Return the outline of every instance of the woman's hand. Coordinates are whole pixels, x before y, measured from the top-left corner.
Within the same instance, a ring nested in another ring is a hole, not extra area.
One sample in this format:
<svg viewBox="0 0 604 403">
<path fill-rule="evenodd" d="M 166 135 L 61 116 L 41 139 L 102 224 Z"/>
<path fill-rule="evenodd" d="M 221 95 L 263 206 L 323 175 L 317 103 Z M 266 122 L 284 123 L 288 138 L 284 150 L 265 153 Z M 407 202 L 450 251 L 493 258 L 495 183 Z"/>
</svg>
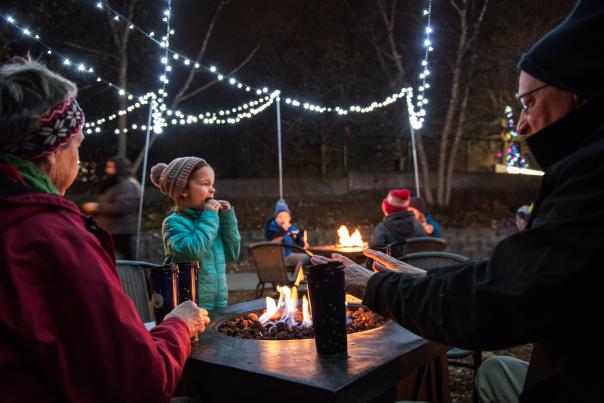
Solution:
<svg viewBox="0 0 604 403">
<path fill-rule="evenodd" d="M 366 288 L 370 278 L 375 274 L 362 266 L 354 262 L 348 258 L 342 255 L 334 253 L 332 256 L 333 260 L 319 255 L 314 255 L 311 259 L 312 264 L 321 264 L 328 263 L 334 260 L 343 263 L 345 267 L 345 286 L 346 292 L 360 299 L 364 297 Z"/>
<path fill-rule="evenodd" d="M 97 212 L 98 208 L 98 203 L 92 202 L 87 202 L 82 205 L 82 209 L 85 213 L 90 214 Z"/>
<path fill-rule="evenodd" d="M 366 257 L 374 259 L 373 269 L 376 271 L 392 271 L 402 273 L 412 277 L 422 277 L 426 275 L 426 271 L 408 264 L 385 254 L 371 249 L 368 249 L 363 252 Z"/>
<path fill-rule="evenodd" d="M 210 323 L 210 319 L 206 310 L 197 306 L 193 301 L 184 301 L 167 314 L 164 318 L 175 317 L 184 321 L 188 326 L 191 338 L 195 338 L 200 333 L 205 332 L 205 326 Z"/>
</svg>

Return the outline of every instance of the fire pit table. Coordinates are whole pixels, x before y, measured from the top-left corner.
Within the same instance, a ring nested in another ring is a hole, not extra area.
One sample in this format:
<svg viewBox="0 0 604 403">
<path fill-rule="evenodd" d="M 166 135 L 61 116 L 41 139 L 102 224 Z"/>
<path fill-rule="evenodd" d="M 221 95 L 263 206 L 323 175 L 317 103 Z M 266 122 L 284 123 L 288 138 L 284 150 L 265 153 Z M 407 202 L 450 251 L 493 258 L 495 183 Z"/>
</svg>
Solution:
<svg viewBox="0 0 604 403">
<path fill-rule="evenodd" d="M 425 368 L 427 391 L 433 395 L 433 401 L 449 402 L 448 377 L 445 354 L 448 347 L 423 339 L 391 321 L 377 328 L 348 335 L 348 355 L 320 356 L 316 353 L 314 339 L 284 340 L 259 340 L 231 337 L 218 332 L 217 328 L 231 318 L 250 312 L 259 312 L 265 307 L 265 299 L 261 299 L 230 306 L 210 312 L 213 323 L 199 338 L 199 342 L 194 345 L 184 373 L 182 386 L 184 390 L 202 398 L 204 402 L 325 402 L 390 402 L 395 401 L 397 386 L 400 380 Z M 417 381 L 413 390 L 421 383 Z"/>
</svg>

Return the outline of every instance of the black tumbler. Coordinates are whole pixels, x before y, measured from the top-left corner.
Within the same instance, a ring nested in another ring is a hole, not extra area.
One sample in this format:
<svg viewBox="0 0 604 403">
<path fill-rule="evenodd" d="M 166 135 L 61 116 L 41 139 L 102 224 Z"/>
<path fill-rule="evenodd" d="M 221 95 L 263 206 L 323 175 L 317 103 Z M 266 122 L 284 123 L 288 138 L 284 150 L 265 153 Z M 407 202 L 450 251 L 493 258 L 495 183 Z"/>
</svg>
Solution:
<svg viewBox="0 0 604 403">
<path fill-rule="evenodd" d="M 155 267 L 149 269 L 152 295 L 151 300 L 154 311 L 156 324 L 162 323 L 163 318 L 178 304 L 178 268 L 176 264 L 169 264 L 161 266 Z"/>
<path fill-rule="evenodd" d="M 370 246 L 369 249 L 370 249 L 384 253 L 388 255 L 391 255 L 391 251 L 390 247 L 387 245 L 385 246 Z M 371 271 L 373 271 L 373 264 L 375 260 L 371 258 L 367 258 L 366 264 L 366 268 Z"/>
<path fill-rule="evenodd" d="M 316 347 L 318 354 L 341 354 L 347 352 L 346 314 L 345 293 L 345 269 L 343 263 L 333 261 L 325 264 L 305 266 L 304 271 L 307 282 L 311 308 Z"/>
<path fill-rule="evenodd" d="M 178 302 L 179 304 L 185 301 L 190 300 L 197 304 L 198 304 L 198 289 L 197 284 L 199 265 L 197 261 L 191 261 L 187 262 L 179 262 L 175 263 L 178 268 Z"/>
</svg>

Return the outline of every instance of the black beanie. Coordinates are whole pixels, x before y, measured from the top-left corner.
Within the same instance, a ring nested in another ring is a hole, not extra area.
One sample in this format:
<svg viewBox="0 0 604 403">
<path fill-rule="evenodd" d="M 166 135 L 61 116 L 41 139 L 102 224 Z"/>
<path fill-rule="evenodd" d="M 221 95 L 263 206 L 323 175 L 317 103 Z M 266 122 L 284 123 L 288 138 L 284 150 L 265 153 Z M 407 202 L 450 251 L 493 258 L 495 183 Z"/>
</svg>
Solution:
<svg viewBox="0 0 604 403">
<path fill-rule="evenodd" d="M 604 0 L 579 0 L 570 15 L 558 26 L 544 36 L 526 53 L 522 57 L 518 67 L 523 71 L 550 85 L 570 91 L 583 97 L 589 98 L 604 91 Z"/>
</svg>

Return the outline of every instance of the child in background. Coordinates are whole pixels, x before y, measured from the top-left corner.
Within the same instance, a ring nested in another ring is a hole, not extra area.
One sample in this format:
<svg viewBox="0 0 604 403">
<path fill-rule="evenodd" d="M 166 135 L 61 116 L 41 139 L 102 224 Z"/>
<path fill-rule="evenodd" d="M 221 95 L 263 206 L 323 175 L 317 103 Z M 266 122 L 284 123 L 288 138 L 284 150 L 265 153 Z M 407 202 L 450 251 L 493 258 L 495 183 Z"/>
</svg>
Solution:
<svg viewBox="0 0 604 403">
<path fill-rule="evenodd" d="M 384 220 L 375 227 L 370 246 L 383 246 L 405 241 L 408 237 L 416 237 L 427 236 L 420 222 L 416 220 L 414 213 L 409 211 L 410 197 L 410 192 L 406 189 L 396 189 L 390 191 L 387 196 L 382 202 L 382 211 L 384 214 Z"/>
<path fill-rule="evenodd" d="M 182 157 L 174 160 L 167 165 L 163 163 L 153 166 L 151 170 L 151 181 L 163 193 L 171 197 L 175 203 L 174 212 L 164 219 L 162 232 L 167 262 L 198 261 L 200 265 L 198 284 L 199 306 L 208 310 L 226 306 L 228 295 L 225 268 L 226 264 L 237 260 L 240 250 L 240 236 L 237 225 L 237 220 L 233 209 L 228 201 L 214 199 L 214 171 L 206 161 L 197 157 Z"/>
<path fill-rule="evenodd" d="M 289 245 L 295 245 L 304 248 L 308 247 L 304 239 L 303 232 L 296 225 L 292 223 L 291 211 L 284 200 L 280 199 L 276 204 L 273 216 L 267 223 L 265 227 L 265 238 L 267 241 L 281 243 Z M 302 267 L 308 264 L 310 259 L 307 254 L 293 251 L 289 248 L 285 248 L 285 262 L 289 269 L 297 275 L 297 271 Z"/>
<path fill-rule="evenodd" d="M 413 209 L 417 219 L 421 222 L 427 234 L 433 237 L 438 238 L 442 238 L 442 230 L 440 224 L 434 220 L 430 214 L 427 209 L 427 204 L 423 198 L 418 196 L 419 197 L 412 197 L 410 203 L 410 209 Z"/>
</svg>

